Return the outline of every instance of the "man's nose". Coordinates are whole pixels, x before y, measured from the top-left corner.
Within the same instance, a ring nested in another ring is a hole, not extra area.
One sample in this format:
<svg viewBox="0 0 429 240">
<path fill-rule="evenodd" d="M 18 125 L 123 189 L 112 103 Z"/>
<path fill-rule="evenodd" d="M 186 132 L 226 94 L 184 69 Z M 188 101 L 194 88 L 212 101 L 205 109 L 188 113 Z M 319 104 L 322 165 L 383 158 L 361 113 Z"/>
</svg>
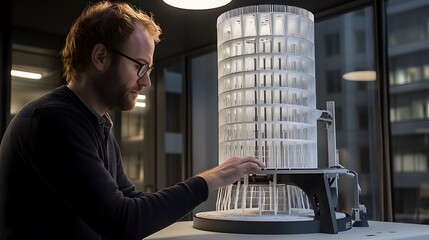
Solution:
<svg viewBox="0 0 429 240">
<path fill-rule="evenodd" d="M 144 76 L 138 79 L 138 83 L 139 85 L 143 85 L 143 87 L 150 87 L 151 85 L 151 80 L 149 75 L 147 74 L 144 75 Z"/>
</svg>

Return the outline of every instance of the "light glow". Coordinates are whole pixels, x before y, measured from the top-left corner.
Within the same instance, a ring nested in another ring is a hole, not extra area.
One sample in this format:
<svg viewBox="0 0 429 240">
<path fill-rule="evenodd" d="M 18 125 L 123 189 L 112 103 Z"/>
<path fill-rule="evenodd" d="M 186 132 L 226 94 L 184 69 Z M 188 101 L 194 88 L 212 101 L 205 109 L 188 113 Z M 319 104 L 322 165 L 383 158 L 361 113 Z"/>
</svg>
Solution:
<svg viewBox="0 0 429 240">
<path fill-rule="evenodd" d="M 142 102 L 136 102 L 135 105 L 135 107 L 139 107 L 144 108 L 146 107 L 146 103 Z"/>
<path fill-rule="evenodd" d="M 145 100 L 146 99 L 146 95 L 138 94 L 137 99 L 141 100 Z"/>
<path fill-rule="evenodd" d="M 144 102 L 142 102 L 146 99 L 146 95 L 140 94 L 138 94 L 136 100 L 135 107 L 145 108 L 146 107 L 146 103 Z M 142 101 L 139 101 L 137 100 L 141 100 Z"/>
<path fill-rule="evenodd" d="M 177 8 L 193 10 L 200 10 L 216 8 L 223 6 L 232 1 L 230 0 L 162 0 L 167 4 Z"/>
<path fill-rule="evenodd" d="M 42 74 L 33 72 L 22 71 L 16 70 L 11 70 L 11 76 L 23 78 L 32 79 L 40 79 L 42 78 Z"/>
</svg>

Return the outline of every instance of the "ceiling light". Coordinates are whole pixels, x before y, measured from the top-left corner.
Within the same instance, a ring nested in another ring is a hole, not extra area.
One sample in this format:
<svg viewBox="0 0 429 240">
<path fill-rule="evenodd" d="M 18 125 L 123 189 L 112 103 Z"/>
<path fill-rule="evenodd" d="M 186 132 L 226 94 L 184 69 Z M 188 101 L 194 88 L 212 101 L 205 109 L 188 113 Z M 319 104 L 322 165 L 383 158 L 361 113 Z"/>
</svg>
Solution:
<svg viewBox="0 0 429 240">
<path fill-rule="evenodd" d="M 223 6 L 232 1 L 230 0 L 162 0 L 166 3 L 174 7 L 180 8 L 183 9 L 196 10 L 200 10 L 216 8 Z"/>
<path fill-rule="evenodd" d="M 376 72 L 374 71 L 352 71 L 354 72 L 349 72 L 344 74 L 343 77 L 345 80 L 358 81 L 372 81 L 376 80 Z"/>
<path fill-rule="evenodd" d="M 40 79 L 42 78 L 42 74 L 33 72 L 22 71 L 16 70 L 11 70 L 11 76 L 23 78 L 32 79 Z"/>
</svg>

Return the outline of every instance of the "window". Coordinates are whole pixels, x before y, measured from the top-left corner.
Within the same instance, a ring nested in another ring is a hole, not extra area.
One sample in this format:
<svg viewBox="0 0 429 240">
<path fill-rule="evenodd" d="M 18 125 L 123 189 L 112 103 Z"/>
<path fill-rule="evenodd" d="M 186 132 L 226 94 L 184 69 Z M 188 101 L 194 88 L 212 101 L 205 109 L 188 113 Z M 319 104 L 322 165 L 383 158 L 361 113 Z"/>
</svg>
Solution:
<svg viewBox="0 0 429 240">
<path fill-rule="evenodd" d="M 53 50 L 37 48 L 18 44 L 14 44 L 12 52 L 12 70 L 24 71 L 41 74 L 41 79 L 31 79 L 20 77 L 12 76 L 11 83 L 11 99 L 10 114 L 13 116 L 28 102 L 37 98 L 62 84 L 61 73 L 61 67 L 58 58 L 58 53 Z"/>
<path fill-rule="evenodd" d="M 421 187 L 429 182 L 428 158 L 429 158 L 428 144 L 429 136 L 429 118 L 428 114 L 429 104 L 429 87 L 427 83 L 429 76 L 429 40 L 428 31 L 429 1 L 425 0 L 417 1 L 388 0 L 387 5 L 387 35 L 388 43 L 390 95 L 391 146 L 391 161 L 394 168 L 393 174 L 394 210 L 395 221 L 401 222 L 424 223 L 418 213 L 418 202 L 427 201 L 421 194 Z"/>
<path fill-rule="evenodd" d="M 388 43 L 389 47 L 394 47 L 424 40 L 428 40 L 428 18 L 429 6 L 426 0 L 416 2 L 416 1 L 389 0 L 387 5 L 387 15 Z"/>
<path fill-rule="evenodd" d="M 395 51 L 396 47 L 388 48 L 395 54 L 388 54 L 390 55 L 389 59 L 390 85 L 400 85 L 417 83 L 429 80 L 429 71 L 428 67 L 429 63 L 429 49 L 422 49 L 414 47 L 408 48 L 407 46 L 407 51 L 401 52 L 400 53 Z"/>
<path fill-rule="evenodd" d="M 157 155 L 156 157 L 157 189 L 172 185 L 189 177 L 189 159 L 187 155 L 187 129 L 186 125 L 187 115 L 186 97 L 185 70 L 184 71 L 185 62 L 185 58 L 180 58 L 165 62 L 157 67 L 156 78 L 156 98 L 157 102 L 156 117 L 156 143 Z"/>
<path fill-rule="evenodd" d="M 327 34 L 325 37 L 325 42 L 324 40 L 325 46 L 325 52 L 327 57 L 336 56 L 340 54 L 340 37 L 339 33 L 330 33 L 332 34 Z"/>
<path fill-rule="evenodd" d="M 114 128 L 119 139 L 124 167 L 127 174 L 138 190 L 146 191 L 150 192 L 155 190 L 155 176 L 154 172 L 155 166 L 154 159 L 155 139 L 154 88 L 145 88 L 137 99 L 136 107 L 129 111 L 110 113 L 111 116 L 115 116 L 113 120 L 115 125 L 120 125 L 120 132 Z"/>
<path fill-rule="evenodd" d="M 369 119 L 368 112 L 368 107 L 366 106 L 358 106 L 357 109 L 357 125 L 358 129 L 364 129 L 364 130 L 368 129 L 368 117 Z"/>
<path fill-rule="evenodd" d="M 343 127 L 344 129 L 343 122 L 343 111 L 341 107 L 342 106 L 336 106 L 335 111 L 335 119 L 336 131 L 342 131 Z"/>
<path fill-rule="evenodd" d="M 361 30 L 358 30 L 354 32 L 355 48 L 355 53 L 365 53 L 366 51 L 366 44 L 365 31 Z"/>
<path fill-rule="evenodd" d="M 339 70 L 328 70 L 330 71 L 326 71 L 326 82 L 327 86 L 326 88 L 328 93 L 337 93 L 341 92 L 341 81 L 342 79 L 341 74 Z"/>
<path fill-rule="evenodd" d="M 325 109 L 326 101 L 334 101 L 336 106 L 337 124 L 336 132 L 337 146 L 340 157 L 340 164 L 347 168 L 362 172 L 359 176 L 360 185 L 362 189 L 361 200 L 368 210 L 368 219 L 381 219 L 381 207 L 375 204 L 381 200 L 379 172 L 381 167 L 381 162 L 378 156 L 380 149 L 372 146 L 380 146 L 379 137 L 374 129 L 378 128 L 376 119 L 378 114 L 376 97 L 377 85 L 366 82 L 365 86 L 356 91 L 358 83 L 342 79 L 342 73 L 365 69 L 374 69 L 374 44 L 372 24 L 365 25 L 365 31 L 362 30 L 362 22 L 373 23 L 373 7 L 368 7 L 315 23 L 315 39 L 316 45 L 324 42 L 323 49 L 316 47 L 316 77 L 317 109 Z M 340 185 L 339 206 L 351 204 L 344 198 L 351 193 L 349 189 Z M 359 54 L 353 54 L 342 52 L 340 46 L 345 46 L 353 42 L 357 44 L 352 49 L 352 53 L 359 52 Z M 320 154 L 325 150 L 321 143 L 318 148 L 319 154 L 319 161 L 323 162 L 328 154 Z M 344 35 L 344 39 L 339 37 Z"/>
<path fill-rule="evenodd" d="M 192 85 L 192 124 L 191 130 L 192 132 L 192 170 L 194 175 L 218 165 L 219 161 L 218 154 L 219 150 L 218 133 L 219 129 L 218 116 L 218 91 L 217 52 L 214 50 L 207 52 L 200 53 L 191 56 L 190 60 L 191 70 L 190 74 Z M 215 210 L 217 197 L 216 194 L 210 194 L 208 200 L 197 207 L 194 212 Z M 239 85 L 242 83 L 236 83 Z"/>
</svg>

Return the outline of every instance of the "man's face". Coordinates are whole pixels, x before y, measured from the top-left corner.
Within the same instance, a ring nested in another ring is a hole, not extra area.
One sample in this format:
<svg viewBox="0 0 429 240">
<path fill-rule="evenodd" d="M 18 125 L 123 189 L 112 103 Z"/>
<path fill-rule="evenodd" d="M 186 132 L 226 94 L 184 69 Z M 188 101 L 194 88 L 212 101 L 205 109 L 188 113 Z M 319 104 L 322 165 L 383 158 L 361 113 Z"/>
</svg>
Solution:
<svg viewBox="0 0 429 240">
<path fill-rule="evenodd" d="M 150 87 L 151 85 L 150 77 L 147 73 L 140 78 L 137 74 L 141 65 L 127 58 L 131 58 L 143 64 L 148 64 L 152 67 L 153 56 L 155 45 L 150 33 L 140 24 L 135 24 L 136 28 L 127 41 L 123 45 L 123 49 L 115 49 L 128 57 L 116 54 L 117 61 L 113 62 L 109 69 L 97 83 L 99 84 L 98 89 L 102 89 L 100 98 L 102 97 L 109 110 L 130 110 L 134 108 L 136 99 L 139 92 L 145 87 Z M 115 54 L 113 51 L 109 54 Z"/>
</svg>

